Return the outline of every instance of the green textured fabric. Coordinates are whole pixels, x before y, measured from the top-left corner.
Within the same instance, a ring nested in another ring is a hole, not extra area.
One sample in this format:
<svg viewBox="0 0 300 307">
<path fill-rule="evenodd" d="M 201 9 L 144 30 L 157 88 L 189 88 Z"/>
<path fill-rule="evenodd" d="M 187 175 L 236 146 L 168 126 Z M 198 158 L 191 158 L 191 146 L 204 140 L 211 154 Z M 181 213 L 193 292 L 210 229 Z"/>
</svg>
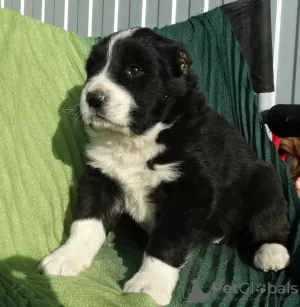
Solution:
<svg viewBox="0 0 300 307">
<path fill-rule="evenodd" d="M 122 295 L 122 285 L 138 270 L 146 242 L 146 238 L 136 225 L 124 218 L 114 233 L 110 235 L 91 268 L 77 277 L 47 277 L 36 274 L 36 267 L 40 259 L 62 243 L 67 237 L 76 200 L 75 184 L 82 171 L 84 135 L 83 128 L 78 117 L 78 104 L 82 85 L 85 79 L 84 63 L 95 38 L 80 38 L 73 34 L 5 10 L 0 10 L 0 131 L 1 135 L 0 160 L 0 307 L 47 306 L 88 307 L 141 306 L 150 307 L 156 304 L 147 294 Z M 295 277 L 300 274 L 299 256 L 299 203 L 292 183 L 288 180 L 285 167 L 280 161 L 273 146 L 268 140 L 255 105 L 256 98 L 249 81 L 248 70 L 227 19 L 219 9 L 193 18 L 186 22 L 156 30 L 161 34 L 184 42 L 194 61 L 193 68 L 199 78 L 201 88 L 208 98 L 210 104 L 222 115 L 237 126 L 247 141 L 263 159 L 273 162 L 282 179 L 285 194 L 290 206 L 290 216 L 293 223 L 290 248 L 293 253 L 292 271 L 264 274 L 242 263 L 235 250 L 225 246 L 200 246 L 192 250 L 180 277 L 171 306 L 272 306 L 300 306 L 298 293 L 272 294 L 267 291 L 241 293 L 209 292 L 202 305 L 191 293 L 193 280 L 197 280 L 204 292 L 209 291 L 214 283 L 226 285 L 251 283 L 257 285 L 269 282 L 274 285 L 288 285 L 290 273 Z"/>
</svg>

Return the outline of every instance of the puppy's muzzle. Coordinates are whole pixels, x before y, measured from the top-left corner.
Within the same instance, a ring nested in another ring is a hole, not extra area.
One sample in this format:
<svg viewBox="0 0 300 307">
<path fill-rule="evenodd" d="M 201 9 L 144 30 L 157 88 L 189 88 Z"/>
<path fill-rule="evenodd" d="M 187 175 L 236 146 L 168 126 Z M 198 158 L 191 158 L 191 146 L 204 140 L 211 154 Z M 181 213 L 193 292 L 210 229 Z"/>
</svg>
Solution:
<svg viewBox="0 0 300 307">
<path fill-rule="evenodd" d="M 93 108 L 99 108 L 103 102 L 104 102 L 106 98 L 103 92 L 98 90 L 96 91 L 88 92 L 86 96 L 86 100 L 88 105 Z"/>
</svg>

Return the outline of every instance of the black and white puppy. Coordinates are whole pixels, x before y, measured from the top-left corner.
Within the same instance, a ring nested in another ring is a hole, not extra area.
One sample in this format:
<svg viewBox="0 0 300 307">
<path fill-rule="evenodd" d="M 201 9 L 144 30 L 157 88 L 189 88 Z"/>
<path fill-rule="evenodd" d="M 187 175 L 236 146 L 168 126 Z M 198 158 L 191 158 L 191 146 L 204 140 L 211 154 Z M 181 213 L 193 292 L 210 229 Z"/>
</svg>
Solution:
<svg viewBox="0 0 300 307">
<path fill-rule="evenodd" d="M 180 268 L 184 265 L 190 247 L 200 242 L 204 244 L 235 241 L 254 254 L 253 262 L 255 267 L 264 270 L 280 270 L 288 266 L 289 256 L 286 245 L 290 227 L 287 214 L 287 204 L 284 198 L 280 181 L 273 167 L 258 158 L 236 129 L 209 107 L 197 87 L 196 77 L 191 72 L 189 55 L 181 44 L 161 36 L 146 28 L 135 28 L 113 34 L 94 46 L 86 64 L 87 80 L 81 96 L 81 115 L 89 133 L 89 142 L 86 147 L 87 164 L 85 174 L 79 185 L 79 197 L 76 217 L 72 225 L 70 237 L 64 245 L 43 259 L 39 267 L 40 272 L 51 275 L 75 275 L 89 267 L 105 240 L 106 235 L 116 224 L 123 213 L 129 214 L 150 236 L 141 268 L 131 280 L 126 283 L 124 291 L 132 293 L 145 292 L 151 295 L 159 305 L 167 305 L 178 280 Z"/>
</svg>

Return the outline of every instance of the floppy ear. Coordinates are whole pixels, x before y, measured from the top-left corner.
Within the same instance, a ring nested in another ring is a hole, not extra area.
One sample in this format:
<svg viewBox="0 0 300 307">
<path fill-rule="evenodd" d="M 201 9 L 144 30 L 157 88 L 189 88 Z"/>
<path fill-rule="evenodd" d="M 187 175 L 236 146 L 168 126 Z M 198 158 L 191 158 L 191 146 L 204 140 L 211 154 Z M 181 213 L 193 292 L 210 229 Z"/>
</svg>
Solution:
<svg viewBox="0 0 300 307">
<path fill-rule="evenodd" d="M 176 69 L 179 75 L 187 75 L 189 72 L 192 62 L 189 55 L 187 51 L 182 45 L 178 45 L 177 47 L 176 45 L 175 56 L 175 61 Z"/>
<path fill-rule="evenodd" d="M 172 60 L 172 68 L 175 75 L 176 76 L 188 75 L 192 62 L 188 53 L 181 42 L 170 39 L 157 34 L 151 30 L 147 29 L 143 29 L 143 31 L 139 30 L 139 35 L 143 34 L 143 38 L 147 37 L 151 37 L 155 39 L 152 43 L 157 46 L 160 51 L 164 55 L 163 58 L 167 57 L 168 61 Z"/>
</svg>

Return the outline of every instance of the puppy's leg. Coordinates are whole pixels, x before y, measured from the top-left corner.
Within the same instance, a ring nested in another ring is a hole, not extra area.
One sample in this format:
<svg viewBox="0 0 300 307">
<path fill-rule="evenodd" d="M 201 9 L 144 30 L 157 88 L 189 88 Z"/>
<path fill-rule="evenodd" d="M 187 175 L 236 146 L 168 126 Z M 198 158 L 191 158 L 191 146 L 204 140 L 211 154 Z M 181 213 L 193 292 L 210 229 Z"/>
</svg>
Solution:
<svg viewBox="0 0 300 307">
<path fill-rule="evenodd" d="M 167 225 L 171 223 L 167 216 L 166 219 L 160 217 L 160 220 L 153 230 L 151 236 L 150 240 L 145 253 L 142 265 L 138 272 L 125 285 L 124 292 L 133 293 L 145 292 L 152 296 L 159 306 L 164 306 L 169 304 L 171 300 L 173 291 L 177 283 L 181 266 L 184 264 L 191 240 L 191 238 L 187 224 L 180 224 L 180 220 L 176 225 L 176 229 L 170 229 Z"/>
<path fill-rule="evenodd" d="M 248 238 L 248 244 L 254 253 L 254 257 L 253 261 L 255 267 L 264 271 L 268 271 L 272 270 L 276 271 L 284 269 L 289 263 L 290 257 L 286 247 L 290 228 L 290 224 L 288 218 L 288 204 L 284 198 L 282 188 L 275 171 L 272 166 L 261 162 L 254 181 L 250 186 L 246 200 L 249 206 L 260 208 L 252 217 L 247 225 L 245 233 Z"/>
<path fill-rule="evenodd" d="M 188 255 L 188 251 L 191 246 L 196 243 L 202 242 L 203 244 L 211 242 L 222 235 L 219 231 L 209 231 L 206 221 L 211 211 L 212 202 L 214 202 L 214 191 L 212 183 L 206 178 L 190 176 L 183 176 L 173 183 L 166 183 L 161 185 L 157 192 L 152 195 L 154 201 L 161 210 L 157 213 L 157 222 L 151 233 L 148 245 L 146 249 L 142 265 L 139 271 L 125 285 L 124 292 L 131 293 L 145 292 L 152 296 L 159 306 L 164 306 L 169 304 L 178 280 L 180 271 L 184 264 Z"/>
<path fill-rule="evenodd" d="M 286 247 L 289 233 L 289 224 L 286 213 L 281 210 L 276 210 L 276 206 L 267 211 L 256 216 L 251 221 L 248 229 L 251 237 L 250 240 L 254 245 L 254 257 L 253 262 L 255 267 L 266 272 L 271 270 L 276 271 L 284 269 L 289 264 L 290 258 L 289 253 Z M 287 205 L 282 197 L 282 201 L 278 203 L 278 206 L 287 206 Z"/>
<path fill-rule="evenodd" d="M 74 276 L 90 266 L 94 258 L 103 244 L 106 237 L 106 233 L 115 225 L 122 213 L 124 205 L 123 194 L 120 188 L 116 182 L 104 175 L 99 171 L 88 166 L 86 172 L 79 185 L 78 194 L 78 206 L 74 221 L 71 227 L 70 236 L 65 244 L 44 258 L 38 266 L 38 270 L 42 273 L 49 275 L 53 275 Z"/>
</svg>

